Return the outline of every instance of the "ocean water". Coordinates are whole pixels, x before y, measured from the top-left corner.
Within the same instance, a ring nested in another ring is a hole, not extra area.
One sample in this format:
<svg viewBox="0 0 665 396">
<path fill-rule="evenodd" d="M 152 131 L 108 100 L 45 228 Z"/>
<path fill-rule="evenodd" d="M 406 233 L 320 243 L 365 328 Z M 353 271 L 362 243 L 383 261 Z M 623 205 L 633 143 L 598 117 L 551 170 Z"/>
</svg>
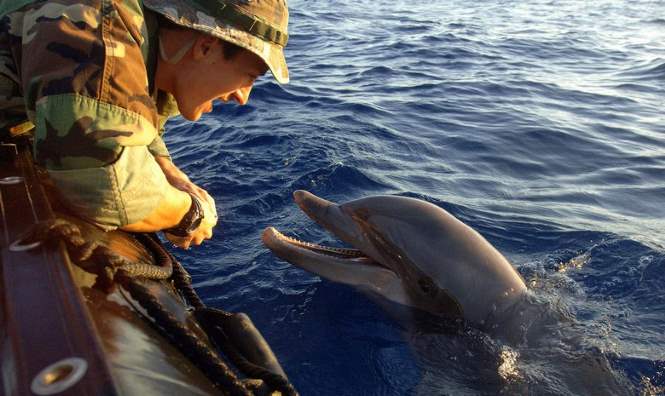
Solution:
<svg viewBox="0 0 665 396">
<path fill-rule="evenodd" d="M 665 1 L 387 1 L 366 2 L 293 0 L 287 57 L 293 82 L 280 87 L 268 75 L 256 84 L 248 105 L 219 104 L 196 125 L 176 118 L 165 135 L 176 163 L 215 197 L 221 217 L 214 238 L 201 247 L 177 254 L 192 274 L 197 289 L 209 305 L 249 313 L 272 347 L 301 395 L 665 394 Z M 389 194 L 421 198 L 442 207 L 479 231 L 507 257 L 525 279 L 538 303 L 564 318 L 548 328 L 548 337 L 535 344 L 506 345 L 474 330 L 449 335 L 404 328 L 358 290 L 326 281 L 277 259 L 260 243 L 261 230 L 269 225 L 302 239 L 337 246 L 341 243 L 311 221 L 292 203 L 291 192 L 303 188 L 330 200 L 342 202 L 370 195 Z"/>
</svg>

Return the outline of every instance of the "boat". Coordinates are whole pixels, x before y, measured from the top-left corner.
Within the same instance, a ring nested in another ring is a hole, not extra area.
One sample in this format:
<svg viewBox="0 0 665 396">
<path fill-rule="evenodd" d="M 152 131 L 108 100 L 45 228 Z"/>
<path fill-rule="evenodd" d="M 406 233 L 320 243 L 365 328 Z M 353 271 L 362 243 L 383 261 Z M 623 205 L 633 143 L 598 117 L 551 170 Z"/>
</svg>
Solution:
<svg viewBox="0 0 665 396">
<path fill-rule="evenodd" d="M 50 192 L 42 170 L 33 164 L 29 139 L 16 139 L 0 144 L 0 339 L 1 384 L 5 395 L 206 395 L 297 394 L 267 343 L 246 315 L 207 307 L 195 293 L 188 274 L 154 234 L 132 234 L 120 231 L 107 232 L 64 210 Z"/>
</svg>

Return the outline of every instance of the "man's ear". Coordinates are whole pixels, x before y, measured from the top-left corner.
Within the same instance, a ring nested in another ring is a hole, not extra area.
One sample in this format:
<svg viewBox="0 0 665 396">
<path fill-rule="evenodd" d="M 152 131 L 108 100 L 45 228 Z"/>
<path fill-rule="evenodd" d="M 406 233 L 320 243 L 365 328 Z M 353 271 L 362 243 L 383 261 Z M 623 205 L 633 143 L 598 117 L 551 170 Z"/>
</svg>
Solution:
<svg viewBox="0 0 665 396">
<path fill-rule="evenodd" d="M 215 54 L 216 51 L 220 50 L 220 43 L 218 38 L 205 34 L 199 34 L 194 44 L 193 49 L 193 56 L 195 60 L 199 61 L 207 58 L 211 59 L 210 57 Z"/>
</svg>

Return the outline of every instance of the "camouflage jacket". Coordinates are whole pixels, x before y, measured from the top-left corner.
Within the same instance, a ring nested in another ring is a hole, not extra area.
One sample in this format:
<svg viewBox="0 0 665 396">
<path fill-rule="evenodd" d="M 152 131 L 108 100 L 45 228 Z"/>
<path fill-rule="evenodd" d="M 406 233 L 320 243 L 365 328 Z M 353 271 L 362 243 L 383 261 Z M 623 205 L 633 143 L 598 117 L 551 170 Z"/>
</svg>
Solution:
<svg viewBox="0 0 665 396">
<path fill-rule="evenodd" d="M 178 113 L 173 98 L 164 92 L 154 92 L 152 80 L 157 51 L 156 38 L 157 24 L 155 14 L 143 8 L 142 0 L 56 0 L 42 1 L 14 0 L 0 2 L 0 127 L 10 127 L 28 119 L 34 124 L 34 154 L 36 163 L 46 168 L 51 179 L 66 202 L 81 214 L 108 228 L 130 224 L 146 217 L 158 206 L 168 183 L 153 156 L 169 156 L 160 135 L 167 117 Z"/>
</svg>

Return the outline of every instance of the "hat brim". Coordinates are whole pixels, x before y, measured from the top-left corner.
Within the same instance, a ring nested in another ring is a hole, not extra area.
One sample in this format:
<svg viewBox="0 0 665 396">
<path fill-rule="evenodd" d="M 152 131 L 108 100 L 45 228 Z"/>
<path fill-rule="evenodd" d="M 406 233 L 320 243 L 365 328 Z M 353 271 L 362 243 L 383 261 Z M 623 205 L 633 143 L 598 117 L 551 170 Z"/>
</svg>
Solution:
<svg viewBox="0 0 665 396">
<path fill-rule="evenodd" d="M 144 0 L 144 5 L 150 9 L 158 12 L 176 24 L 200 31 L 229 42 L 250 51 L 262 59 L 268 67 L 278 83 L 285 84 L 289 82 L 289 74 L 282 46 L 275 43 L 266 41 L 234 27 L 193 8 L 187 3 L 181 0 Z"/>
</svg>

